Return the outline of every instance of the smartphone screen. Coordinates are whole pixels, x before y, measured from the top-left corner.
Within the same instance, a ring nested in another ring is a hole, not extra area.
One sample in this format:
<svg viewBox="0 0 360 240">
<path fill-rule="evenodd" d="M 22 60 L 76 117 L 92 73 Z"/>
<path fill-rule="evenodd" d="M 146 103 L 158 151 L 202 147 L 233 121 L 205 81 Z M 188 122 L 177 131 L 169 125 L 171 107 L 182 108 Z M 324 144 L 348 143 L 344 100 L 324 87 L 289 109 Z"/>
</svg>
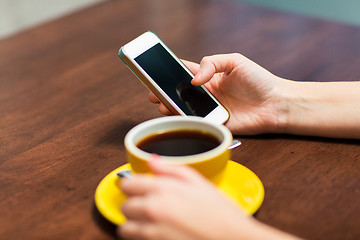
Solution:
<svg viewBox="0 0 360 240">
<path fill-rule="evenodd" d="M 214 110 L 218 105 L 201 86 L 193 86 L 191 83 L 192 77 L 169 53 L 159 42 L 149 49 L 135 58 L 135 60 L 143 69 L 158 85 L 176 104 L 186 115 L 192 115 L 204 117 Z"/>
</svg>

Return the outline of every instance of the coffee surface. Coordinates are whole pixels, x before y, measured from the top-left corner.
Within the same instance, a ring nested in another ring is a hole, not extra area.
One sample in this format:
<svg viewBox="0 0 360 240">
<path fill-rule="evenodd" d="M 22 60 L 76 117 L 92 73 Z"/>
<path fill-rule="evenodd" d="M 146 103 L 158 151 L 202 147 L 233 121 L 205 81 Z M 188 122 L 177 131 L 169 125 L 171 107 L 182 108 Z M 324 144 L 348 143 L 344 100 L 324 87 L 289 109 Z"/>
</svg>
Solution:
<svg viewBox="0 0 360 240">
<path fill-rule="evenodd" d="M 140 149 L 147 152 L 165 156 L 183 156 L 197 154 L 205 152 L 213 149 L 220 145 L 220 141 L 214 136 L 210 134 L 205 132 L 195 131 L 187 131 L 174 131 L 155 134 L 141 140 L 136 146 Z"/>
</svg>

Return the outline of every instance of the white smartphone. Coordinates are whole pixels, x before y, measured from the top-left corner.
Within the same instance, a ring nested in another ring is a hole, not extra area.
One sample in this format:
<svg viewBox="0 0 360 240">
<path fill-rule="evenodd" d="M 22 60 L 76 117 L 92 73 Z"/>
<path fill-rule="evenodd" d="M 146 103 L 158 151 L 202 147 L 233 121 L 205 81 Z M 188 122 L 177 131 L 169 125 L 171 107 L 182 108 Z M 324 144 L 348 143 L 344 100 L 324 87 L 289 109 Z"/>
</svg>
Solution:
<svg viewBox="0 0 360 240">
<path fill-rule="evenodd" d="M 190 115 L 203 117 L 204 119 L 214 123 L 221 124 L 225 123 L 229 117 L 229 113 L 204 86 L 194 86 L 190 83 L 194 76 L 193 74 L 175 55 L 161 40 L 157 35 L 150 31 L 143 34 L 120 48 L 119 52 L 119 56 L 128 67 L 142 82 L 149 90 L 153 92 L 162 103 L 174 114 L 178 114 L 186 116 Z"/>
</svg>

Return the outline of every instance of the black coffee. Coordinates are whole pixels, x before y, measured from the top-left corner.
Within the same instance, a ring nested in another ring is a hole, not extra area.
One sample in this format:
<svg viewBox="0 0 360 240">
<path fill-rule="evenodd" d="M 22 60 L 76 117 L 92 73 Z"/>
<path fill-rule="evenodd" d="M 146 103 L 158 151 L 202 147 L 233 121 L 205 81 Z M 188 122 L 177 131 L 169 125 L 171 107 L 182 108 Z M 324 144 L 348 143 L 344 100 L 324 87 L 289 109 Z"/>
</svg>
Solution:
<svg viewBox="0 0 360 240">
<path fill-rule="evenodd" d="M 165 156 L 183 156 L 197 154 L 205 152 L 211 150 L 220 145 L 220 141 L 214 136 L 210 134 L 205 132 L 185 130 L 178 131 L 164 132 L 164 133 L 152 135 L 140 141 L 137 145 L 140 149 L 147 152 Z"/>
</svg>

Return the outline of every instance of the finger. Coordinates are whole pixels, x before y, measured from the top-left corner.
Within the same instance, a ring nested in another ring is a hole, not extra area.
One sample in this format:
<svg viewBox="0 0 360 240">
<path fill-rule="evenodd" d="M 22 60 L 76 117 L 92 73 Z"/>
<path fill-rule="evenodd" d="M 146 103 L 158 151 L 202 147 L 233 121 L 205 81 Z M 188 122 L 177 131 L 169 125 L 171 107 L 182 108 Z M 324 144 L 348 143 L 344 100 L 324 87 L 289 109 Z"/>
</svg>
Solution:
<svg viewBox="0 0 360 240">
<path fill-rule="evenodd" d="M 199 70 L 200 65 L 196 63 L 189 61 L 185 60 L 181 60 L 190 71 L 195 75 Z"/>
<path fill-rule="evenodd" d="M 220 55 L 216 55 L 204 57 L 201 61 L 199 70 L 192 81 L 193 86 L 194 85 L 200 85 L 204 84 L 210 80 L 214 75 L 216 73 L 224 73 L 228 74 L 236 67 L 235 60 L 236 62 L 238 56 L 242 56 L 239 54 L 222 54 Z"/>
<path fill-rule="evenodd" d="M 149 98 L 150 102 L 155 103 L 160 103 L 160 101 L 155 95 L 155 93 L 154 95 L 151 91 L 149 94 Z"/>
<path fill-rule="evenodd" d="M 207 180 L 198 172 L 194 169 L 188 166 L 184 165 L 173 165 L 162 163 L 160 163 L 162 162 L 157 160 L 155 161 L 149 161 L 148 165 L 149 165 L 150 168 L 156 175 L 161 176 L 175 177 L 175 178 L 187 181 L 194 182 L 203 182 Z"/>
<path fill-rule="evenodd" d="M 150 239 L 160 239 L 160 234 L 158 225 L 149 223 L 137 222 L 132 221 L 128 221 L 119 228 L 118 231 L 122 237 L 126 238 L 127 239 L 143 239 L 141 240 Z"/>
<path fill-rule="evenodd" d="M 141 239 L 139 234 L 142 228 L 142 224 L 138 222 L 132 221 L 127 221 L 126 223 L 118 227 L 117 231 L 120 236 L 126 239 L 133 240 L 137 239 Z"/>
<path fill-rule="evenodd" d="M 126 218 L 130 220 L 145 221 L 149 220 L 148 215 L 144 213 L 146 213 L 145 209 L 146 205 L 145 200 L 147 198 L 141 197 L 132 197 L 123 203 L 123 204 L 121 208 L 122 212 L 126 217 Z"/>
<path fill-rule="evenodd" d="M 125 178 L 121 180 L 121 182 L 120 187 L 125 194 L 129 196 L 132 196 L 145 195 L 153 189 L 153 183 L 154 179 L 151 177 L 138 174 L 131 178 Z"/>
<path fill-rule="evenodd" d="M 173 115 L 164 104 L 160 103 L 158 107 L 159 112 L 164 115 L 169 116 Z"/>
<path fill-rule="evenodd" d="M 160 100 L 151 92 L 150 92 L 148 97 L 150 101 L 151 102 L 155 104 L 159 104 L 158 108 L 159 112 L 163 114 L 164 115 L 168 116 L 173 115 L 166 107 L 164 104 L 162 104 Z"/>
</svg>

